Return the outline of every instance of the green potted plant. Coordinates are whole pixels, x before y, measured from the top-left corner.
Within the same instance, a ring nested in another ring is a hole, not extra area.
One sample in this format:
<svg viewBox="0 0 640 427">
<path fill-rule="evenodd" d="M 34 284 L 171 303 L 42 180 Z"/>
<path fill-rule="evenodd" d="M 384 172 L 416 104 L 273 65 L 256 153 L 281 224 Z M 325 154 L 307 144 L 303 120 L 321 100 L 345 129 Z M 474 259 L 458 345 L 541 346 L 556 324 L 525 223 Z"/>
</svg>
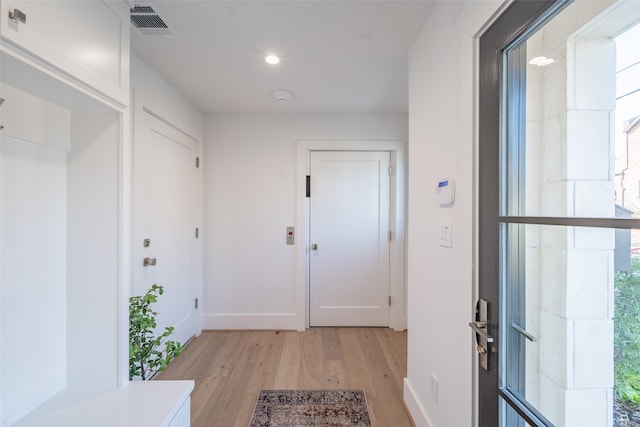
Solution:
<svg viewBox="0 0 640 427">
<path fill-rule="evenodd" d="M 174 330 L 172 326 L 166 327 L 162 334 L 155 336 L 156 320 L 157 313 L 150 306 L 157 301 L 158 296 L 163 294 L 163 287 L 155 284 L 143 295 L 130 297 L 129 302 L 129 375 L 130 380 L 137 378 L 144 380 L 150 379 L 157 373 L 165 369 L 170 361 L 181 353 L 183 346 L 179 342 L 167 340 Z M 164 349 L 161 348 L 164 343 Z"/>
</svg>

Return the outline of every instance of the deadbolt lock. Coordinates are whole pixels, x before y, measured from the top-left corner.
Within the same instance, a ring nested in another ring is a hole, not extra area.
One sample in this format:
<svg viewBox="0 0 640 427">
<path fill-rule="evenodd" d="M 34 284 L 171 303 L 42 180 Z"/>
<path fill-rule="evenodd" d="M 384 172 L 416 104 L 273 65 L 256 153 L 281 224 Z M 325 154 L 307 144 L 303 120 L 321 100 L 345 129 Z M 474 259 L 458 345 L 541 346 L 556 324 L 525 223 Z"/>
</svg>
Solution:
<svg viewBox="0 0 640 427">
<path fill-rule="evenodd" d="M 155 266 L 157 261 L 157 259 L 155 258 L 145 257 L 143 260 L 143 266 L 147 267 L 148 266 Z"/>
</svg>

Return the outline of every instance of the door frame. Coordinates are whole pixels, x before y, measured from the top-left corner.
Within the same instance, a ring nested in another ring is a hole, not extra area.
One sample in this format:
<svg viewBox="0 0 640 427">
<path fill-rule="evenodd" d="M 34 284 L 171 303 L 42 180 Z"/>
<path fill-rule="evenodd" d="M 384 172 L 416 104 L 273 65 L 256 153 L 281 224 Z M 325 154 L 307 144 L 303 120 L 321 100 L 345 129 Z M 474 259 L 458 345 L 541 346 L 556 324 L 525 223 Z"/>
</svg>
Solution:
<svg viewBox="0 0 640 427">
<path fill-rule="evenodd" d="M 310 152 L 315 151 L 385 151 L 390 153 L 393 172 L 391 177 L 390 200 L 390 227 L 393 235 L 390 244 L 390 293 L 392 301 L 390 309 L 390 327 L 398 331 L 406 329 L 407 322 L 406 303 L 406 284 L 405 280 L 406 262 L 405 254 L 406 242 L 406 170 L 405 141 L 347 140 L 298 140 L 297 144 L 296 179 L 296 222 L 297 236 L 295 249 L 296 257 L 296 294 L 295 298 L 297 330 L 302 331 L 309 327 L 309 295 L 310 283 L 309 268 L 310 224 L 309 220 L 310 204 L 306 194 L 306 177 L 309 173 L 310 165 Z"/>
<path fill-rule="evenodd" d="M 504 244 L 500 236 L 501 219 L 500 195 L 501 191 L 500 166 L 501 146 L 505 128 L 503 122 L 505 94 L 501 89 L 504 80 L 503 59 L 504 49 L 532 28 L 535 22 L 554 10 L 554 6 L 566 4 L 568 0 L 543 0 L 539 1 L 513 0 L 500 9 L 476 36 L 476 130 L 477 139 L 475 148 L 476 172 L 476 224 L 474 234 L 476 252 L 473 256 L 477 264 L 474 303 L 481 298 L 489 301 L 487 333 L 493 337 L 494 341 L 489 350 L 489 372 L 480 368 L 477 355 L 474 350 L 474 426 L 499 426 L 500 416 L 500 397 L 524 420 L 533 425 L 546 421 L 540 419 L 525 406 L 520 404 L 501 388 L 500 376 L 505 364 L 501 359 L 505 345 L 501 340 L 503 293 L 500 287 L 502 269 L 500 246 Z"/>
</svg>

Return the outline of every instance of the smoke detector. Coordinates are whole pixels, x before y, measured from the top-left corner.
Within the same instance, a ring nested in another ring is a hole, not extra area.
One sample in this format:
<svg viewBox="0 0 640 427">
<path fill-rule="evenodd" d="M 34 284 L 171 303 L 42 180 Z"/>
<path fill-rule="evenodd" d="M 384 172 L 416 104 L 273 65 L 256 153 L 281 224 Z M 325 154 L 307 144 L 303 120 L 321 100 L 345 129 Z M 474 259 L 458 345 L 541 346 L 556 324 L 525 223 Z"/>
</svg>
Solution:
<svg viewBox="0 0 640 427">
<path fill-rule="evenodd" d="M 134 2 L 130 9 L 130 18 L 131 24 L 138 34 L 144 37 L 178 37 L 178 35 L 163 16 L 162 17 L 156 5 L 151 2 Z"/>
<path fill-rule="evenodd" d="M 276 101 L 277 102 L 282 104 L 290 102 L 293 98 L 293 93 L 290 91 L 283 89 L 280 89 L 273 91 L 272 95 L 273 97 Z"/>
</svg>

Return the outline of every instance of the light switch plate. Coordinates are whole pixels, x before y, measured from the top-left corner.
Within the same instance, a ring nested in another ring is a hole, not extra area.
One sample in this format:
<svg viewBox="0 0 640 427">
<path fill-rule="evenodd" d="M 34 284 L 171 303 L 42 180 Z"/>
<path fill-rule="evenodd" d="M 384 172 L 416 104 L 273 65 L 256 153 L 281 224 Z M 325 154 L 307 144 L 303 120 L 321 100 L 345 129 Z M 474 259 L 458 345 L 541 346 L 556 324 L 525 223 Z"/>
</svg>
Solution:
<svg viewBox="0 0 640 427">
<path fill-rule="evenodd" d="M 444 219 L 440 221 L 439 230 L 439 242 L 440 246 L 445 247 L 452 248 L 452 224 L 451 220 Z"/>
</svg>

